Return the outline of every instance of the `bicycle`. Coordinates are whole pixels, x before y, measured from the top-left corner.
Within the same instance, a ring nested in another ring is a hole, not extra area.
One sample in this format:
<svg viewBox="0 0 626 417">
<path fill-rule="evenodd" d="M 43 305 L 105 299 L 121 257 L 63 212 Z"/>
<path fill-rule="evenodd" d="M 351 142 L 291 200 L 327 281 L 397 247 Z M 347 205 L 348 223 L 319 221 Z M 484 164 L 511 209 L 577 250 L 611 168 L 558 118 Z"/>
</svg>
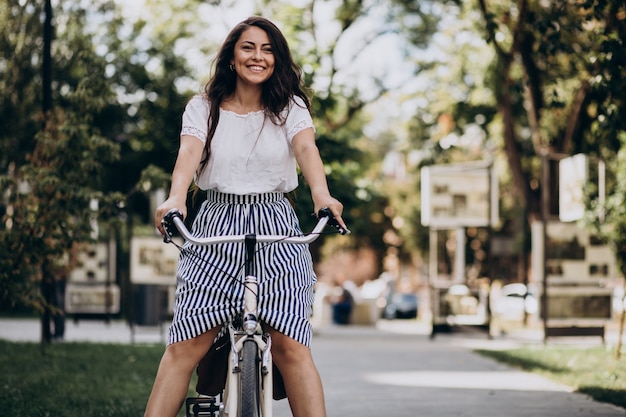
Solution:
<svg viewBox="0 0 626 417">
<path fill-rule="evenodd" d="M 275 396 L 275 383 L 280 387 L 280 374 L 275 380 L 275 367 L 272 360 L 270 335 L 262 331 L 257 309 L 259 280 L 251 271 L 258 243 L 309 244 L 318 238 L 327 225 L 333 225 L 340 234 L 347 234 L 351 232 L 340 226 L 327 207 L 318 212 L 318 223 L 309 234 L 297 236 L 263 235 L 254 234 L 197 238 L 192 235 L 185 225 L 180 211 L 175 209 L 168 211 L 162 221 L 165 230 L 164 243 L 171 243 L 176 229 L 183 239 L 196 245 L 211 245 L 225 243 L 243 242 L 245 247 L 244 272 L 244 295 L 243 308 L 240 315 L 224 324 L 228 332 L 214 342 L 209 353 L 220 360 L 228 362 L 225 380 L 217 379 L 211 388 L 204 389 L 211 395 L 186 398 L 186 417 L 272 417 L 272 400 L 285 398 L 284 391 Z"/>
</svg>

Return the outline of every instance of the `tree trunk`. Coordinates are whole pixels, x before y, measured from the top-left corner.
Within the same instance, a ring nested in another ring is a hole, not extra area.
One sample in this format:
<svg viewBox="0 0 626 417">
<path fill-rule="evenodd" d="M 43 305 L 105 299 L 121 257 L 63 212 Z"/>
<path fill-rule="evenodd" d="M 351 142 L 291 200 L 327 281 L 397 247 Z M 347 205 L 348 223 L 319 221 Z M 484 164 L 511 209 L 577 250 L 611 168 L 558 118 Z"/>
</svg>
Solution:
<svg viewBox="0 0 626 417">
<path fill-rule="evenodd" d="M 52 315 L 51 307 L 54 294 L 54 280 L 47 271 L 45 267 L 42 267 L 42 277 L 40 287 L 43 300 L 41 319 L 41 342 L 42 346 L 51 342 L 52 336 L 50 323 Z"/>
<path fill-rule="evenodd" d="M 624 332 L 624 328 L 626 320 L 626 295 L 622 295 L 622 310 L 620 319 L 618 335 L 618 339 L 616 345 L 615 355 L 616 359 L 619 359 L 621 355 L 622 343 Z"/>
</svg>

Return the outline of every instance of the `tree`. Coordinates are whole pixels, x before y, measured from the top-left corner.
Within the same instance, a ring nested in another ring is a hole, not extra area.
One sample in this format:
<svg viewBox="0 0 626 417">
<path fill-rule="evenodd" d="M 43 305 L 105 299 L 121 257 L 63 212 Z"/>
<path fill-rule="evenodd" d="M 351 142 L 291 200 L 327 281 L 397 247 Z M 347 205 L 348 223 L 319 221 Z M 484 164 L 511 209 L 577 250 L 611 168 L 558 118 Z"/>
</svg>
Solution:
<svg viewBox="0 0 626 417">
<path fill-rule="evenodd" d="M 614 80 L 615 72 L 623 74 L 623 53 L 614 44 L 623 44 L 623 21 L 624 6 L 610 1 L 577 2 L 562 0 L 545 3 L 520 0 L 515 2 L 478 0 L 478 5 L 485 25 L 484 34 L 497 55 L 490 75 L 492 89 L 496 98 L 499 123 L 501 127 L 503 146 L 516 195 L 529 223 L 541 218 L 541 186 L 556 190 L 553 184 L 541 184 L 540 161 L 542 155 L 586 153 L 600 157 L 614 153 L 618 146 L 616 139 L 620 128 L 611 109 L 621 106 L 621 97 L 606 89 L 608 79 Z M 556 207 L 556 193 L 552 193 L 551 208 Z M 519 278 L 525 281 L 527 268 L 523 268 Z M 551 181 L 556 181 L 556 175 L 550 175 Z M 550 169 L 555 173 L 555 164 Z M 611 54 L 606 48 L 614 49 Z"/>
<path fill-rule="evenodd" d="M 493 158 L 493 140 L 486 130 L 495 113 L 493 96 L 484 79 L 484 74 L 493 55 L 475 29 L 476 13 L 469 8 L 464 8 L 457 1 L 415 2 L 397 2 L 411 10 L 421 7 L 421 13 L 429 22 L 428 26 L 435 34 L 427 37 L 413 35 L 414 47 L 408 56 L 414 63 L 417 72 L 404 88 L 383 98 L 376 108 L 411 109 L 412 115 L 404 120 L 402 112 L 394 116 L 383 135 L 391 138 L 386 145 L 389 155 L 400 161 L 382 169 L 388 178 L 383 182 L 391 201 L 390 208 L 396 224 L 401 225 L 397 231 L 397 239 L 402 242 L 401 250 L 417 265 L 429 251 L 429 228 L 421 226 L 420 187 L 420 168 L 428 165 L 472 161 Z M 484 272 L 486 262 L 475 257 L 477 268 Z M 466 260 L 471 261 L 472 250 Z M 378 154 L 387 154 L 383 149 Z M 406 168 L 398 171 L 397 166 Z"/>
<path fill-rule="evenodd" d="M 104 194 L 98 191 L 98 181 L 103 173 L 104 163 L 118 156 L 118 146 L 97 134 L 91 126 L 90 111 L 97 111 L 99 104 L 92 96 L 94 79 L 86 79 L 69 98 L 78 107 L 72 111 L 56 108 L 46 115 L 45 128 L 36 137 L 35 148 L 28 158 L 28 163 L 19 168 L 15 177 L 4 177 L 2 183 L 11 192 L 7 204 L 10 209 L 5 218 L 6 228 L 1 231 L 2 249 L 2 286 L 10 290 L 14 283 L 20 287 L 34 278 L 43 282 L 41 295 L 31 291 L 17 294 L 24 296 L 20 301 L 36 305 L 43 313 L 43 341 L 49 340 L 50 335 L 48 317 L 49 291 L 53 290 L 55 276 L 54 267 L 68 255 L 74 242 L 89 241 L 93 232 L 93 222 L 97 214 L 92 211 L 90 203 L 96 199 L 103 208 L 111 203 L 115 204 L 119 196 Z M 2 293 L 3 301 L 15 303 L 15 291 Z"/>
<path fill-rule="evenodd" d="M 66 64 L 67 77 L 55 77 L 54 103 L 51 108 L 44 107 L 43 112 L 35 107 L 41 96 L 27 86 L 32 83 L 42 89 L 40 61 L 31 58 L 13 62 L 3 60 L 11 70 L 6 73 L 14 78 L 6 80 L 7 85 L 15 84 L 25 86 L 24 90 L 9 89 L 11 99 L 2 103 L 2 117 L 13 115 L 16 126 L 26 126 L 29 122 L 40 129 L 9 129 L 2 139 L 9 147 L 9 152 L 3 162 L 3 170 L 0 180 L 4 190 L 2 226 L 0 230 L 0 300 L 2 305 L 27 305 L 37 307 L 42 313 L 42 343 L 50 340 L 49 314 L 50 310 L 49 295 L 53 288 L 58 267 L 68 255 L 74 242 L 90 241 L 93 230 L 94 214 L 92 202 L 97 200 L 102 209 L 114 208 L 121 196 L 103 193 L 100 186 L 107 164 L 119 157 L 119 145 L 101 136 L 93 121 L 113 95 L 105 81 L 105 61 L 94 52 L 95 48 L 85 48 L 85 38 L 78 36 L 76 30 L 84 25 L 84 13 L 68 15 L 60 32 L 67 35 L 63 42 L 56 41 L 53 56 L 57 57 L 56 63 Z M 17 24 L 3 34 L 2 45 L 8 47 L 15 43 L 19 52 L 22 43 L 38 44 L 39 39 L 32 30 L 42 13 L 41 6 L 27 2 L 3 7 L 5 22 Z M 81 66 L 73 66 L 72 57 L 80 60 Z M 19 36 L 11 36 L 11 29 Z"/>
<path fill-rule="evenodd" d="M 37 114 L 41 109 L 41 74 L 40 70 L 41 60 L 40 56 L 33 56 L 33 51 L 41 51 L 41 37 L 33 37 L 32 33 L 41 33 L 42 29 L 37 15 L 42 13 L 42 7 L 31 2 L 14 2 L 3 0 L 0 7 L 0 52 L 0 65 L 2 69 L 0 77 L 0 88 L 3 93 L 0 96 L 0 119 L 4 121 L 2 132 L 0 132 L 0 146 L 3 151 L 0 155 L 0 172 L 5 173 L 21 165 L 24 161 L 27 149 L 32 149 L 34 137 L 40 126 L 37 119 Z M 38 64 L 32 66 L 33 61 Z"/>
<path fill-rule="evenodd" d="M 626 170 L 624 170 L 624 164 L 626 164 L 626 132 L 621 131 L 620 138 L 622 144 L 621 148 L 614 159 L 610 163 L 612 167 L 611 171 L 615 173 L 615 181 L 610 194 L 603 205 L 598 199 L 591 199 L 590 204 L 591 209 L 587 214 L 587 221 L 595 226 L 595 231 L 606 240 L 611 246 L 616 256 L 618 269 L 622 277 L 626 277 Z M 619 329 L 619 336 L 615 351 L 617 359 L 621 356 L 622 338 L 625 324 L 626 312 L 622 308 Z M 626 298 L 622 296 L 622 306 L 626 305 Z"/>
<path fill-rule="evenodd" d="M 477 2 L 460 2 L 458 27 L 465 22 L 474 22 L 451 34 L 464 46 L 435 64 L 438 73 L 451 74 L 446 80 L 438 79 L 447 90 L 429 89 L 428 96 L 432 103 L 423 107 L 415 117 L 414 136 L 422 146 L 422 163 L 445 162 L 485 158 L 491 153 L 499 165 L 501 149 L 507 165 L 500 182 L 511 183 L 513 187 L 501 187 L 502 230 L 513 231 L 522 250 L 518 279 L 524 282 L 527 278 L 530 223 L 541 218 L 541 188 L 548 187 L 553 197 L 550 202 L 550 217 L 558 214 L 556 163 L 550 163 L 550 183 L 541 184 L 541 155 L 569 155 L 581 152 L 609 160 L 619 147 L 616 137 L 623 128 L 623 55 L 623 6 L 617 2 L 597 1 L 583 2 L 557 1 L 551 2 L 486 0 Z M 477 127 L 488 140 L 477 153 L 462 145 L 459 140 Z M 475 54 L 472 42 L 465 44 L 468 38 L 482 33 L 492 52 Z M 467 54 L 467 45 L 473 53 Z"/>
<path fill-rule="evenodd" d="M 182 57 L 177 56 L 169 46 L 170 39 L 157 38 L 149 42 L 142 22 L 130 26 L 113 1 L 57 2 L 54 8 L 55 34 L 52 53 L 51 77 L 53 81 L 51 95 L 56 114 L 63 114 L 63 119 L 53 125 L 56 130 L 73 114 L 89 111 L 83 121 L 91 126 L 90 134 L 97 134 L 119 148 L 120 158 L 108 158 L 108 154 L 87 153 L 91 161 L 103 165 L 95 190 L 105 196 L 118 192 L 129 197 L 122 207 L 129 218 L 139 217 L 142 223 L 152 222 L 145 185 L 151 180 L 153 184 L 162 183 L 160 173 L 153 169 L 171 170 L 175 156 L 181 110 L 189 93 L 179 92 L 180 83 L 189 72 Z M 1 32 L 0 41 L 2 73 L 0 84 L 5 92 L 0 99 L 0 117 L 5 128 L 0 133 L 0 142 L 5 150 L 0 157 L 0 172 L 4 180 L 16 187 L 23 183 L 24 167 L 32 163 L 29 157 L 40 144 L 35 138 L 42 124 L 42 58 L 32 51 L 41 52 L 43 4 L 27 2 L 5 2 L 0 9 Z M 83 90 L 82 94 L 92 96 L 93 102 L 88 109 L 84 102 L 80 108 L 75 102 L 79 84 Z M 20 214 L 10 213 L 3 219 L 3 226 L 9 227 Z M 7 194 L 2 206 L 13 210 L 9 201 L 15 194 Z M 12 274 L 11 269 L 1 271 L 9 278 Z M 99 78 L 99 83 L 88 81 L 91 76 Z M 34 246 L 23 250 L 40 250 Z M 117 214 L 115 208 L 107 214 Z"/>
<path fill-rule="evenodd" d="M 623 57 L 624 5 L 608 1 L 571 2 L 565 1 L 548 2 L 489 0 L 458 2 L 458 9 L 451 5 L 441 14 L 446 16 L 438 28 L 438 35 L 428 51 L 434 58 L 417 76 L 428 87 L 406 97 L 415 103 L 416 113 L 411 124 L 409 140 L 400 149 L 410 159 L 414 154 L 417 170 L 422 165 L 493 157 L 501 175 L 501 187 L 502 232 L 513 233 L 522 253 L 518 279 L 524 282 L 527 278 L 530 222 L 541 218 L 541 155 L 545 153 L 565 155 L 583 152 L 609 160 L 619 146 L 616 140 L 623 128 Z M 462 144 L 472 133 L 479 138 L 478 147 Z M 552 193 L 552 215 L 556 214 L 556 192 Z M 491 51 L 485 49 L 476 36 L 486 39 Z M 419 227 L 415 227 L 410 236 L 424 236 Z M 555 190 L 556 175 L 551 175 L 550 189 Z M 553 174 L 557 165 L 551 164 Z"/>
</svg>

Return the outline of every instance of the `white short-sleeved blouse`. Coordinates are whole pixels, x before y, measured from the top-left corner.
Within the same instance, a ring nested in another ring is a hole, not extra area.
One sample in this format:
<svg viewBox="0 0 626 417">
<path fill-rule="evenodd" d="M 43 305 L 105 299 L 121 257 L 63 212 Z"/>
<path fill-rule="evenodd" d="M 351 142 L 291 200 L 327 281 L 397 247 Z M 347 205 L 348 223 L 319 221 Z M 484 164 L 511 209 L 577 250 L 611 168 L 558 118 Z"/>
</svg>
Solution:
<svg viewBox="0 0 626 417">
<path fill-rule="evenodd" d="M 210 189 L 229 194 L 258 194 L 272 192 L 290 192 L 298 186 L 295 158 L 291 144 L 293 137 L 302 130 L 314 127 L 310 114 L 301 98 L 294 97 L 289 106 L 285 108 L 286 123 L 277 126 L 262 110 L 242 115 L 220 108 L 220 116 L 217 128 L 211 143 L 211 154 L 207 165 L 203 171 L 196 173 L 195 181 L 199 188 L 205 190 Z M 183 114 L 181 135 L 191 135 L 206 143 L 207 137 L 209 110 L 209 102 L 204 95 L 196 95 L 188 103 Z"/>
</svg>

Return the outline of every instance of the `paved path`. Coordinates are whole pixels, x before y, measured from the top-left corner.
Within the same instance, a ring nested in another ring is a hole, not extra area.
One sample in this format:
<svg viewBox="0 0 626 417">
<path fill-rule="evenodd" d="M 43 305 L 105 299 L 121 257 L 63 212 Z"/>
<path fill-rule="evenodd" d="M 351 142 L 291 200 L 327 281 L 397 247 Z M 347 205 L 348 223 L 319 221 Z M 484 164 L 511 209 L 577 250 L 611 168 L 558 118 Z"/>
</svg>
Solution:
<svg viewBox="0 0 626 417">
<path fill-rule="evenodd" d="M 428 338 L 428 329 L 418 322 L 382 321 L 376 327 L 330 326 L 317 329 L 312 344 L 314 355 L 324 383 L 329 417 L 364 417 L 368 416 L 397 417 L 603 417 L 626 416 L 626 410 L 606 404 L 595 402 L 584 395 L 571 392 L 570 388 L 541 377 L 510 368 L 473 353 L 474 348 L 504 348 L 526 343 L 542 344 L 536 331 L 490 340 L 481 333 L 458 333 L 438 335 L 433 341 Z M 134 332 L 123 322 L 81 321 L 77 323 L 68 321 L 66 335 L 68 341 L 88 341 L 122 343 L 163 343 L 164 328 L 139 328 Z M 39 341 L 39 324 L 33 320 L 0 319 L 0 338 L 12 340 Z M 275 404 L 275 417 L 291 417 L 287 401 L 283 400 Z M 580 343 L 599 344 L 599 340 L 588 338 Z"/>
<path fill-rule="evenodd" d="M 488 341 L 484 334 L 462 335 L 439 335 L 431 341 L 425 332 L 401 334 L 395 329 L 349 329 L 345 334 L 335 327 L 319 331 L 313 347 L 317 362 L 325 384 L 329 416 L 438 417 L 518 417 L 625 416 L 626 410 L 590 400 L 587 396 L 571 392 L 570 388 L 535 375 L 515 370 L 473 353 L 474 348 L 500 348 L 512 346 L 512 342 L 505 340 Z"/>
</svg>

